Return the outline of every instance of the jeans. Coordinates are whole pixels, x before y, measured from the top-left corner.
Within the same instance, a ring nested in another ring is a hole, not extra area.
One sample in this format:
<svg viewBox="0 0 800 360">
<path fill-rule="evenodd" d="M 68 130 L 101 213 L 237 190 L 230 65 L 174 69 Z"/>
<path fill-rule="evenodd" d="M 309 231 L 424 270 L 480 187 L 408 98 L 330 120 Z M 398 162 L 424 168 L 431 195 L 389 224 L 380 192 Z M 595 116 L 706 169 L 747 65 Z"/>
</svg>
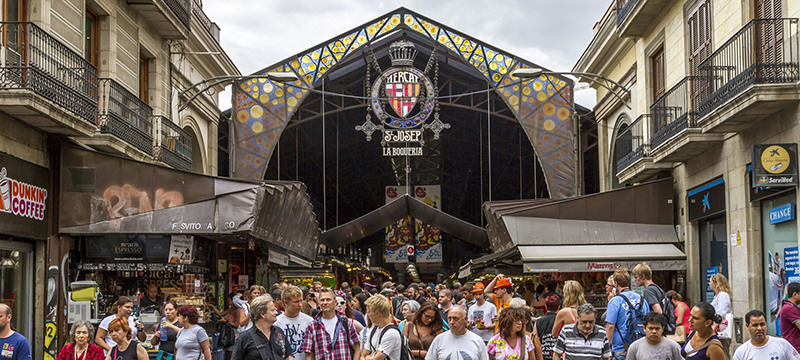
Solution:
<svg viewBox="0 0 800 360">
<path fill-rule="evenodd" d="M 626 360 L 626 355 L 627 355 L 626 351 L 621 351 L 623 352 L 613 352 L 612 360 Z"/>
</svg>

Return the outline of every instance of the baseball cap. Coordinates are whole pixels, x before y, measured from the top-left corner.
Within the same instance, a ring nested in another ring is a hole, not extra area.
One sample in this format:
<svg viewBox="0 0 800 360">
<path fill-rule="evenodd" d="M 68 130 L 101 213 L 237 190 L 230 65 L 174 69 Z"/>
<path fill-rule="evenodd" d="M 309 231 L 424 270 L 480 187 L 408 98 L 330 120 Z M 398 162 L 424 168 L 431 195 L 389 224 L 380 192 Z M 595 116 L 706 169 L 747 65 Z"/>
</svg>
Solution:
<svg viewBox="0 0 800 360">
<path fill-rule="evenodd" d="M 485 287 L 483 283 L 478 282 L 473 285 L 472 293 L 483 293 L 485 289 Z"/>
<path fill-rule="evenodd" d="M 509 278 L 501 278 L 496 281 L 494 288 L 498 288 L 509 287 L 514 286 Z"/>
</svg>

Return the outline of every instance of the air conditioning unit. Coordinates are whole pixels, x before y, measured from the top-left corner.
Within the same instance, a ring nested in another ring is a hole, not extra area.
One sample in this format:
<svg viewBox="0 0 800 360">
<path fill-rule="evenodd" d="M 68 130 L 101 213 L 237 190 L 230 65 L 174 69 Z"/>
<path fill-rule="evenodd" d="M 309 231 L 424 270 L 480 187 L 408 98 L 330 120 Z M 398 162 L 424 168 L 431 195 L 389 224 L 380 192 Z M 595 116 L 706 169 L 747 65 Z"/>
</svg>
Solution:
<svg viewBox="0 0 800 360">
<path fill-rule="evenodd" d="M 94 314 L 93 308 L 94 306 L 92 301 L 82 301 L 76 302 L 68 299 L 68 304 L 67 321 L 71 324 L 76 322 L 82 320 L 90 321 L 96 317 Z"/>
</svg>

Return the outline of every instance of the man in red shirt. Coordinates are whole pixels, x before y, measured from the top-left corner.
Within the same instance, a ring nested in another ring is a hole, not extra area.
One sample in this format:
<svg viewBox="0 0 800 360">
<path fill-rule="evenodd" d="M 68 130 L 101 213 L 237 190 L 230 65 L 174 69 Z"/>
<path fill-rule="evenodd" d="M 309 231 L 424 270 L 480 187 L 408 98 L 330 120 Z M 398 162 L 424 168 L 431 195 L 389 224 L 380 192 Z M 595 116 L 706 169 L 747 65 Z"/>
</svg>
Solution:
<svg viewBox="0 0 800 360">
<path fill-rule="evenodd" d="M 800 308 L 797 307 L 800 305 L 800 283 L 795 282 L 787 284 L 787 292 L 789 296 L 788 300 L 783 300 L 783 305 L 780 311 L 780 326 L 783 338 L 789 342 L 796 350 L 800 351 Z"/>
</svg>

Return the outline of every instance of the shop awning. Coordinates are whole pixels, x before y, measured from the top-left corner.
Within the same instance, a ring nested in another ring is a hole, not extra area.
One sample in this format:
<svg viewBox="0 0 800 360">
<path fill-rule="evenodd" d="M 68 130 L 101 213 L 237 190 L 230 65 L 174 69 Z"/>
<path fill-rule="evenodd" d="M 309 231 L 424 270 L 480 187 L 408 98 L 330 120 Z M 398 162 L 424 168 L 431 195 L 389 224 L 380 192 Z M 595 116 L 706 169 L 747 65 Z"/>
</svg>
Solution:
<svg viewBox="0 0 800 360">
<path fill-rule="evenodd" d="M 253 238 L 265 241 L 267 246 L 282 249 L 309 259 L 316 257 L 320 231 L 304 185 L 299 182 L 251 182 L 201 175 L 72 147 L 66 146 L 62 149 L 61 179 L 61 204 L 59 220 L 59 232 L 77 235 L 127 234 L 182 234 L 214 237 Z"/>
<path fill-rule="evenodd" d="M 426 223 L 436 226 L 443 232 L 451 235 L 455 238 L 480 247 L 489 246 L 488 237 L 486 230 L 429 206 L 412 196 L 406 194 L 373 211 L 354 220 L 322 233 L 322 242 L 333 248 L 339 248 L 359 240 L 367 236 L 382 230 L 387 226 L 407 216 L 411 216 Z"/>
<path fill-rule="evenodd" d="M 673 200 L 672 179 L 663 179 L 640 185 L 611 191 L 568 199 L 554 200 L 531 200 L 490 202 L 483 205 L 488 224 L 487 229 L 494 254 L 472 260 L 470 269 L 486 267 L 502 262 L 509 264 L 523 262 L 523 272 L 552 271 L 568 272 L 577 271 L 608 271 L 616 267 L 647 261 L 654 270 L 672 270 L 685 269 L 685 254 L 681 250 L 673 222 Z"/>
</svg>

